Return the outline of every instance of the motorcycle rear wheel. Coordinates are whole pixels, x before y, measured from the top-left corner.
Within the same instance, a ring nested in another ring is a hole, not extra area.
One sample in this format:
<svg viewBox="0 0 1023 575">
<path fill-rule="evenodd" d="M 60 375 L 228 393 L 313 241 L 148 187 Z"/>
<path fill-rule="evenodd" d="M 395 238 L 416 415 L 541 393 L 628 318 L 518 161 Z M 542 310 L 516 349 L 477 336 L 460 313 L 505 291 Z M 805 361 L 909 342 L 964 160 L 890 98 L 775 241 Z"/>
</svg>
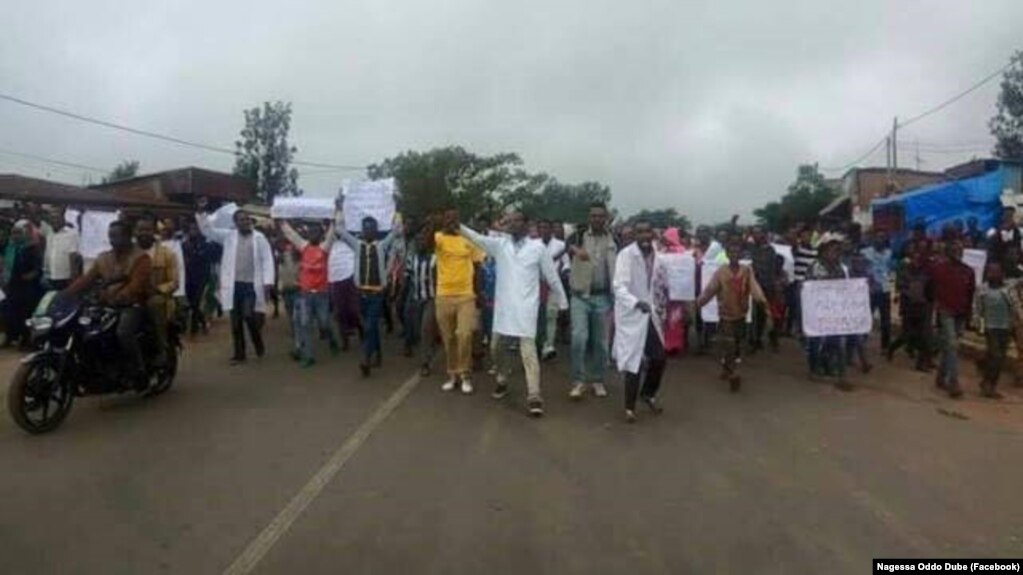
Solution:
<svg viewBox="0 0 1023 575">
<path fill-rule="evenodd" d="M 16 424 L 28 433 L 35 434 L 50 432 L 60 426 L 70 411 L 74 400 L 74 392 L 70 385 L 61 381 L 57 366 L 44 362 L 21 364 L 13 376 L 7 393 L 7 405 L 9 413 Z"/>
</svg>

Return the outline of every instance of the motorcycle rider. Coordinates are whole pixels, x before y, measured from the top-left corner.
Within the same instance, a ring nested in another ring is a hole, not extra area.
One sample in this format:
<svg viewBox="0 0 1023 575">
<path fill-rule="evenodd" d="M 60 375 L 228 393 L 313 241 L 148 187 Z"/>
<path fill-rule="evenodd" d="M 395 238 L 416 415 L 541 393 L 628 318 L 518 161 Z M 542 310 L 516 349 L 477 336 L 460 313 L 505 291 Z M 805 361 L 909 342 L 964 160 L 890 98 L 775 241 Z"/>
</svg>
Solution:
<svg viewBox="0 0 1023 575">
<path fill-rule="evenodd" d="M 145 317 L 145 304 L 151 289 L 150 285 L 152 274 L 151 257 L 132 242 L 132 229 L 128 221 L 118 220 L 110 224 L 107 235 L 112 249 L 100 254 L 87 273 L 73 282 L 63 293 L 69 295 L 75 295 L 85 291 L 98 284 L 100 288 L 99 303 L 118 309 L 119 318 L 117 336 L 121 351 L 128 361 L 131 380 L 137 388 L 144 388 L 147 382 L 142 351 L 137 337 Z"/>
<path fill-rule="evenodd" d="M 136 244 L 149 255 L 151 262 L 151 290 L 146 302 L 147 310 L 154 329 L 157 351 L 154 363 L 157 367 L 165 367 L 167 360 L 168 323 L 175 313 L 175 304 L 174 295 L 179 285 L 178 263 L 175 253 L 156 239 L 156 218 L 146 213 L 137 220 L 135 228 L 135 236 Z"/>
</svg>

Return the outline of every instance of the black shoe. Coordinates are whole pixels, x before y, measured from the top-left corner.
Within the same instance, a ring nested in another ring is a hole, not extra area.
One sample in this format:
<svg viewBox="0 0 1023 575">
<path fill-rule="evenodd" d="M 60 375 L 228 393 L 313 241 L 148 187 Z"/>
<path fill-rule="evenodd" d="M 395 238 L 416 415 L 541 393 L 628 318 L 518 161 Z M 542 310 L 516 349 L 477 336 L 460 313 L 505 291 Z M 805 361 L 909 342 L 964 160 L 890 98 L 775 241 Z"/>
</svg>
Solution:
<svg viewBox="0 0 1023 575">
<path fill-rule="evenodd" d="M 505 383 L 500 383 L 496 385 L 494 390 L 491 395 L 493 399 L 498 400 L 502 399 L 507 396 L 508 392 L 508 385 Z"/>
<path fill-rule="evenodd" d="M 544 411 L 543 404 L 542 400 L 537 399 L 533 399 L 528 401 L 527 405 L 530 416 L 534 418 L 539 418 L 544 415 Z"/>
<path fill-rule="evenodd" d="M 729 378 L 730 390 L 732 393 L 736 393 L 740 390 L 742 381 L 741 376 L 736 374 L 732 374 Z"/>
<path fill-rule="evenodd" d="M 644 397 L 643 400 L 646 404 L 651 410 L 654 414 L 658 415 L 662 414 L 664 410 L 663 408 L 656 398 L 652 397 Z"/>
<path fill-rule="evenodd" d="M 362 362 L 364 363 L 360 363 L 360 370 L 363 377 L 369 377 L 371 373 L 371 368 L 368 363 Z"/>
</svg>

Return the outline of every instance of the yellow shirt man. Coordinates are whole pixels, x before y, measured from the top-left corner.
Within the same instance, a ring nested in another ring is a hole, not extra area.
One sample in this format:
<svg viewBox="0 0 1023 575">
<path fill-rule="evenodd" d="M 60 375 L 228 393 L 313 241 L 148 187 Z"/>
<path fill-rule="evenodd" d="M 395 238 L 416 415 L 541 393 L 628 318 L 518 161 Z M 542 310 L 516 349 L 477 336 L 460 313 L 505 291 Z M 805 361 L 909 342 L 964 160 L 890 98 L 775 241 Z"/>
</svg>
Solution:
<svg viewBox="0 0 1023 575">
<path fill-rule="evenodd" d="M 485 257 L 484 253 L 461 235 L 450 235 L 439 231 L 435 236 L 435 249 L 437 260 L 437 293 L 438 297 L 449 296 L 474 296 L 474 264 L 482 262 Z"/>
<path fill-rule="evenodd" d="M 443 391 L 452 391 L 460 383 L 462 392 L 468 394 L 474 391 L 470 380 L 472 356 L 472 339 L 476 324 L 476 302 L 474 284 L 474 264 L 483 261 L 485 253 L 459 234 L 437 232 L 435 236 L 435 252 L 437 260 L 437 298 L 435 303 L 438 326 L 445 349 L 449 379 L 442 386 Z"/>
</svg>

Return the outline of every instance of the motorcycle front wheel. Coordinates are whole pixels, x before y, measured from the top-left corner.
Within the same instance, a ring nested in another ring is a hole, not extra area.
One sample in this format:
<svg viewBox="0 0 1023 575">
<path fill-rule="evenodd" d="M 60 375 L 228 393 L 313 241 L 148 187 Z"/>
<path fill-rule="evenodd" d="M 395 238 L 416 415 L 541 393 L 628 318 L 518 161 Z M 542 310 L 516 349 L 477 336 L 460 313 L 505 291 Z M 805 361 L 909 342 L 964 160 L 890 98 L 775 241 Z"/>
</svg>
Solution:
<svg viewBox="0 0 1023 575">
<path fill-rule="evenodd" d="M 17 425 L 27 432 L 33 434 L 46 433 L 59 427 L 70 411 L 74 400 L 74 394 L 70 385 L 61 381 L 58 367 L 45 360 L 20 365 L 13 377 L 8 390 L 7 401 L 8 411 Z"/>
</svg>

